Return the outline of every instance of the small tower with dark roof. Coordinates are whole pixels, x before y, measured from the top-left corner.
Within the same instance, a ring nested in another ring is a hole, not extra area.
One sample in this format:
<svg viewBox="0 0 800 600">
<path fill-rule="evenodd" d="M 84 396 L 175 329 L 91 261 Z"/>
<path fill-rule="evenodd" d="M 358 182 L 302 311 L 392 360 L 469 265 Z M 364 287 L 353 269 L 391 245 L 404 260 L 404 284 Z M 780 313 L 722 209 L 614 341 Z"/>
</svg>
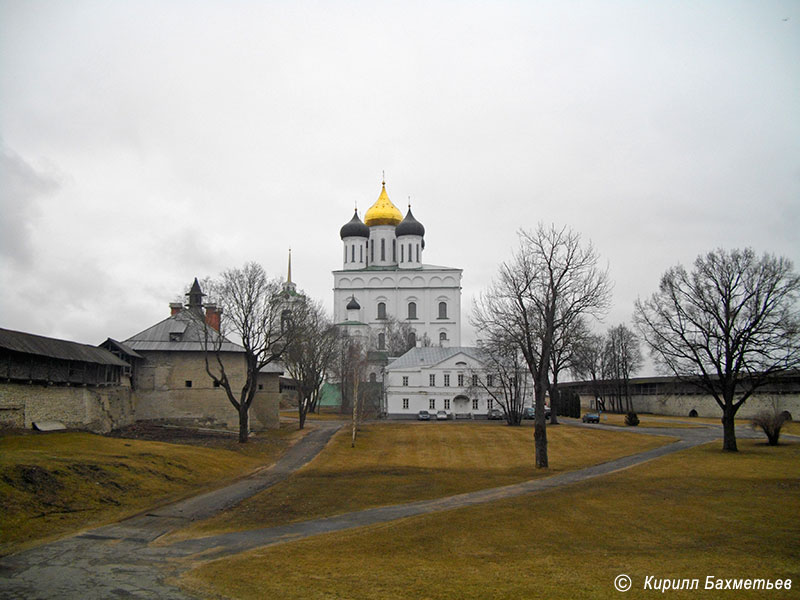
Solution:
<svg viewBox="0 0 800 600">
<path fill-rule="evenodd" d="M 397 226 L 395 230 L 398 247 L 398 268 L 405 269 L 420 268 L 422 265 L 422 252 L 424 248 L 424 240 L 425 228 L 412 214 L 410 202 L 406 216 Z"/>
<path fill-rule="evenodd" d="M 204 319 L 203 306 L 203 298 L 205 295 L 201 289 L 197 278 L 195 278 L 190 290 L 186 295 L 188 298 L 188 302 L 187 309 L 202 319 Z"/>
<path fill-rule="evenodd" d="M 354 270 L 367 268 L 367 252 L 368 242 L 370 235 L 370 228 L 362 222 L 356 209 L 351 220 L 340 229 L 340 236 L 343 242 L 344 255 L 343 266 L 344 270 Z"/>
</svg>

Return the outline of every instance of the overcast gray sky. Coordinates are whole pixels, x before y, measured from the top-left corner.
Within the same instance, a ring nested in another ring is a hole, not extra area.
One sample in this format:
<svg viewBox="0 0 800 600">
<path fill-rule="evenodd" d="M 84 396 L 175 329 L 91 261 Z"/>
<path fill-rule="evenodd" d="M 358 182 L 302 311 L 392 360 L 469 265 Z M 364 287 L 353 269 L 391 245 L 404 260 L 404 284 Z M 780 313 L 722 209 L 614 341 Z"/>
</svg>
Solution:
<svg viewBox="0 0 800 600">
<path fill-rule="evenodd" d="M 167 304 L 193 280 L 254 259 L 275 275 L 285 276 L 287 249 L 292 246 L 294 279 L 306 292 L 332 306 L 332 270 L 342 267 L 339 231 L 357 204 L 362 213 L 377 198 L 384 169 L 390 197 L 403 211 L 410 195 L 415 216 L 427 227 L 425 262 L 463 268 L 463 342 L 475 340 L 466 323 L 473 299 L 516 245 L 516 230 L 542 221 L 571 227 L 593 242 L 615 280 L 614 307 L 604 326 L 629 321 L 636 297 L 652 294 L 664 269 L 716 247 L 752 247 L 800 260 L 800 2 L 667 2 L 107 2 L 0 0 L 0 327 L 97 344 L 109 336 L 122 340 L 169 315 Z"/>
</svg>

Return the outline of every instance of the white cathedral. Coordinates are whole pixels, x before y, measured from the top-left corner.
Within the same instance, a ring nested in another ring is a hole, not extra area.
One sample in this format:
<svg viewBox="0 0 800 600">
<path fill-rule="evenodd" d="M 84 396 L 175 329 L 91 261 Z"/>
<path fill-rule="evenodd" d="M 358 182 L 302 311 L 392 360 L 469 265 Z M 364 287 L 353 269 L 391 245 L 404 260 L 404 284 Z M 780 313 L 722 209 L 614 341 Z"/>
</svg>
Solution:
<svg viewBox="0 0 800 600">
<path fill-rule="evenodd" d="M 461 269 L 423 264 L 425 227 L 413 217 L 410 206 L 405 218 L 388 197 L 384 180 L 378 200 L 368 209 L 362 222 L 356 210 L 351 220 L 340 229 L 343 246 L 343 268 L 334 272 L 334 321 L 357 335 L 373 334 L 376 348 L 383 349 L 384 341 L 382 331 L 388 318 L 392 317 L 411 326 L 409 346 L 459 346 L 461 341 Z"/>
</svg>

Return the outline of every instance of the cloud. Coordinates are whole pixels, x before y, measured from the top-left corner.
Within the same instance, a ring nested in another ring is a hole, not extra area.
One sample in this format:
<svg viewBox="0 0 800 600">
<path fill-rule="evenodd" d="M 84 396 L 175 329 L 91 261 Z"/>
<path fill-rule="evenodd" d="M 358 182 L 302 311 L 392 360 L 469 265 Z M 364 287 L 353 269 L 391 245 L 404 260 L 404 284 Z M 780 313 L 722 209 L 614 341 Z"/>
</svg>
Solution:
<svg viewBox="0 0 800 600">
<path fill-rule="evenodd" d="M 41 216 L 40 201 L 60 189 L 60 182 L 53 174 L 39 171 L 0 141 L 0 179 L 3 183 L 3 192 L 0 196 L 0 214 L 4 215 L 0 222 L 0 256 L 20 267 L 29 266 L 34 259 L 34 247 L 32 239 Z"/>
</svg>

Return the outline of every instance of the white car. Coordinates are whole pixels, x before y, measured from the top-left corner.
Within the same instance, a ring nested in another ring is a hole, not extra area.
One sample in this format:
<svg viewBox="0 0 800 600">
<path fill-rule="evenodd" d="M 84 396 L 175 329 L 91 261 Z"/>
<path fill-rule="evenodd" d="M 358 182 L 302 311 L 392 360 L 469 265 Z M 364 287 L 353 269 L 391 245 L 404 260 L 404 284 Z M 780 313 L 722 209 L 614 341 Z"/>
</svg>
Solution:
<svg viewBox="0 0 800 600">
<path fill-rule="evenodd" d="M 436 413 L 436 419 L 439 420 L 447 420 L 449 417 L 448 413 L 444 410 L 441 410 Z"/>
</svg>

